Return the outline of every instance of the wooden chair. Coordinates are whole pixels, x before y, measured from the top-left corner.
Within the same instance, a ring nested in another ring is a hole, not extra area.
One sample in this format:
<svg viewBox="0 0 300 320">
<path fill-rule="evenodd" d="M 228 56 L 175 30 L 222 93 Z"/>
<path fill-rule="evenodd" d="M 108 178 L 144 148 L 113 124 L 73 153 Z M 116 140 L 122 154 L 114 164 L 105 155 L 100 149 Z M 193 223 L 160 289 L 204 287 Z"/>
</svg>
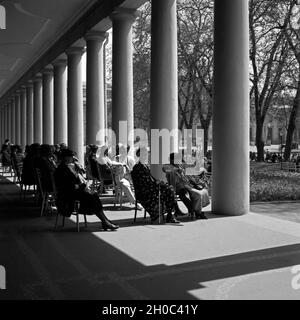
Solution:
<svg viewBox="0 0 300 320">
<path fill-rule="evenodd" d="M 40 216 L 43 216 L 44 212 L 50 208 L 51 214 L 53 214 L 53 209 L 55 206 L 55 192 L 54 181 L 53 176 L 52 178 L 51 176 L 52 180 L 53 191 L 50 192 L 50 191 L 43 190 L 42 183 L 42 177 L 40 169 L 36 168 L 35 167 L 36 175 L 37 187 L 37 191 L 41 198 L 41 212 Z"/>
<path fill-rule="evenodd" d="M 110 167 L 112 179 L 113 188 L 114 192 L 114 206 L 116 207 L 117 202 L 120 206 L 119 209 L 123 208 L 122 207 L 123 201 L 123 189 L 120 180 L 119 167 L 115 166 L 111 166 L 113 167 Z"/>
</svg>

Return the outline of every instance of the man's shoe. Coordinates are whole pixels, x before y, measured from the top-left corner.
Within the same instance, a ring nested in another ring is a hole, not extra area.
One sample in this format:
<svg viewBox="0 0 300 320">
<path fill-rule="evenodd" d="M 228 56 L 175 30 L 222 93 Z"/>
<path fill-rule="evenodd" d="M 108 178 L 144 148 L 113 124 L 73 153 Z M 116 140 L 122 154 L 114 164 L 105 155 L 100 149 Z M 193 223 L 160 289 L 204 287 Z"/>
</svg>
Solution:
<svg viewBox="0 0 300 320">
<path fill-rule="evenodd" d="M 176 218 L 177 217 L 186 216 L 186 214 L 180 210 L 176 210 L 174 214 Z"/>
<path fill-rule="evenodd" d="M 207 217 L 203 214 L 205 213 L 200 212 L 202 213 L 196 213 L 196 218 L 201 219 L 207 219 Z"/>
</svg>

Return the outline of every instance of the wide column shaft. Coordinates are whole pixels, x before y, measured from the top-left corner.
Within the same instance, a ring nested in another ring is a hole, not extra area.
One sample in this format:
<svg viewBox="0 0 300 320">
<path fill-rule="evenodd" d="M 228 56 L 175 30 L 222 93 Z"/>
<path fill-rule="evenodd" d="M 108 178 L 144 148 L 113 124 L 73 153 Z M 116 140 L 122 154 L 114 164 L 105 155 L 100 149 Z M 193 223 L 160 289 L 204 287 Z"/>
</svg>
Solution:
<svg viewBox="0 0 300 320">
<path fill-rule="evenodd" d="M 68 140 L 67 135 L 68 131 L 67 124 L 68 126 L 67 115 L 67 72 L 66 68 L 67 64 L 67 60 L 63 59 L 59 59 L 53 63 L 54 67 L 54 143 L 57 144 L 63 143 L 67 144 Z"/>
<path fill-rule="evenodd" d="M 248 0 L 215 0 L 215 26 L 214 77 L 213 129 L 213 162 L 212 211 L 217 214 L 232 215 L 240 215 L 249 212 L 249 45 Z"/>
<path fill-rule="evenodd" d="M 31 82 L 27 85 L 26 90 L 26 98 L 27 104 L 26 115 L 27 121 L 26 119 L 27 124 L 27 128 L 26 132 L 27 136 L 27 144 L 30 145 L 34 142 L 33 132 L 34 128 L 33 121 L 33 107 L 34 109 L 33 102 L 33 83 Z"/>
<path fill-rule="evenodd" d="M 68 144 L 71 149 L 76 153 L 79 161 L 83 166 L 84 162 L 84 135 L 83 112 L 83 100 L 82 77 L 81 67 L 82 65 L 82 55 L 84 52 L 84 48 L 80 47 L 72 47 L 67 50 L 68 58 L 68 90 L 67 94 L 68 100 Z"/>
<path fill-rule="evenodd" d="M 22 148 L 25 148 L 27 140 L 27 139 L 26 132 L 27 134 L 26 127 L 26 110 L 27 106 L 26 88 L 25 86 L 22 86 L 21 90 L 20 103 L 20 143 Z"/>
<path fill-rule="evenodd" d="M 20 90 L 17 90 L 16 92 L 15 99 L 16 117 L 15 123 L 16 129 L 16 133 L 15 142 L 17 145 L 21 145 L 21 103 Z"/>
<path fill-rule="evenodd" d="M 151 129 L 166 129 L 170 131 L 178 129 L 178 71 L 177 48 L 177 21 L 176 0 L 167 0 L 163 1 L 157 0 L 152 0 L 151 48 L 151 87 L 150 110 L 150 125 Z M 160 164 L 151 164 L 151 171 L 154 176 L 159 179 L 163 179 L 164 175 L 162 171 L 162 153 L 168 151 L 162 150 L 162 146 L 159 147 L 160 159 Z"/>
<path fill-rule="evenodd" d="M 136 10 L 124 9 L 120 9 L 112 14 L 111 17 L 113 24 L 112 75 L 112 128 L 116 135 L 117 142 L 127 143 L 128 136 L 134 128 L 134 115 L 133 92 L 133 55 L 132 32 L 132 25 L 137 15 Z M 120 121 L 127 121 L 127 136 L 124 136 L 123 133 L 119 135 L 119 125 Z M 134 141 L 128 141 L 131 146 Z"/>
<path fill-rule="evenodd" d="M 42 90 L 42 77 L 41 75 L 37 75 L 34 80 L 33 86 L 33 93 L 34 113 L 34 141 L 35 143 L 39 143 L 41 144 L 43 140 L 43 131 L 42 126 L 43 122 L 42 111 L 42 95 L 43 97 Z"/>
<path fill-rule="evenodd" d="M 96 144 L 101 145 L 105 143 L 105 98 L 104 59 L 104 42 L 108 34 L 104 32 L 91 31 L 86 35 L 87 47 L 87 67 L 86 100 L 86 144 Z"/>
<path fill-rule="evenodd" d="M 42 81 L 43 86 L 42 93 L 42 97 L 43 109 L 42 113 L 43 121 L 43 143 L 53 145 L 53 136 L 54 138 L 53 129 L 54 116 L 53 107 L 53 72 L 52 68 L 45 68 L 47 69 L 43 70 Z"/>
</svg>

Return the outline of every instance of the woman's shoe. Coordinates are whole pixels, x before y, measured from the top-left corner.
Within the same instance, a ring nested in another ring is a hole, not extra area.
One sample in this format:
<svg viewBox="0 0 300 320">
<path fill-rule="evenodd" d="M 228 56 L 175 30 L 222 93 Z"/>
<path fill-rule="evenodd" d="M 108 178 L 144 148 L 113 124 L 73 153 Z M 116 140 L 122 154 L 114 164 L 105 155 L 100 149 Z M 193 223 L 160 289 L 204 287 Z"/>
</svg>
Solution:
<svg viewBox="0 0 300 320">
<path fill-rule="evenodd" d="M 119 226 L 107 221 L 108 222 L 103 223 L 102 221 L 102 228 L 105 230 L 103 231 L 111 230 L 115 230 L 119 228 Z"/>
<path fill-rule="evenodd" d="M 166 223 L 172 223 L 177 224 L 181 222 L 179 221 L 172 215 L 167 215 L 166 219 Z"/>
</svg>

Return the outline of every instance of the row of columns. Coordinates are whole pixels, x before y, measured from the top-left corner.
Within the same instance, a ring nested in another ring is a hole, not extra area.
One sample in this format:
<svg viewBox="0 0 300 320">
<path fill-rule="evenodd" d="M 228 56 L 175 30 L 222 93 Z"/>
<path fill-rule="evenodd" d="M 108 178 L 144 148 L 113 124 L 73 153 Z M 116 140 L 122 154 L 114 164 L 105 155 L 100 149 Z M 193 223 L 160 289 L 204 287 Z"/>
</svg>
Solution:
<svg viewBox="0 0 300 320">
<path fill-rule="evenodd" d="M 249 211 L 249 158 L 248 150 L 249 134 L 249 121 L 248 54 L 249 50 L 248 19 L 248 0 L 215 0 L 215 28 L 213 128 L 213 176 L 212 211 L 221 214 L 243 214 Z M 15 120 L 15 138 L 17 143 L 25 144 L 31 142 L 32 137 L 35 142 L 52 143 L 66 142 L 78 155 L 79 161 L 83 163 L 83 121 L 81 59 L 84 50 L 81 46 L 67 49 L 67 61 L 58 60 L 53 63 L 54 75 L 53 79 L 52 69 L 46 69 L 26 87 L 22 87 L 1 111 L 2 137 L 10 134 L 10 114 Z M 151 63 L 151 129 L 178 129 L 177 44 L 176 0 L 152 0 L 152 19 L 151 40 L 152 44 Z M 132 54 L 132 24 L 136 16 L 136 11 L 122 8 L 111 15 L 113 26 L 113 58 L 112 103 L 112 128 L 118 136 L 119 121 L 127 121 L 129 132 L 133 127 L 133 77 Z M 104 128 L 104 94 L 103 75 L 104 71 L 103 60 L 103 44 L 106 34 L 92 31 L 86 35 L 87 53 L 87 119 L 86 130 L 87 144 L 94 143 L 100 129 Z M 160 179 L 162 174 L 160 167 L 152 166 L 152 174 Z M 105 137 L 99 136 L 97 143 L 102 142 Z M 68 83 L 66 89 L 66 65 Z M 15 107 L 15 117 L 12 111 Z M 235 150 L 239 152 L 232 155 Z"/>
</svg>

